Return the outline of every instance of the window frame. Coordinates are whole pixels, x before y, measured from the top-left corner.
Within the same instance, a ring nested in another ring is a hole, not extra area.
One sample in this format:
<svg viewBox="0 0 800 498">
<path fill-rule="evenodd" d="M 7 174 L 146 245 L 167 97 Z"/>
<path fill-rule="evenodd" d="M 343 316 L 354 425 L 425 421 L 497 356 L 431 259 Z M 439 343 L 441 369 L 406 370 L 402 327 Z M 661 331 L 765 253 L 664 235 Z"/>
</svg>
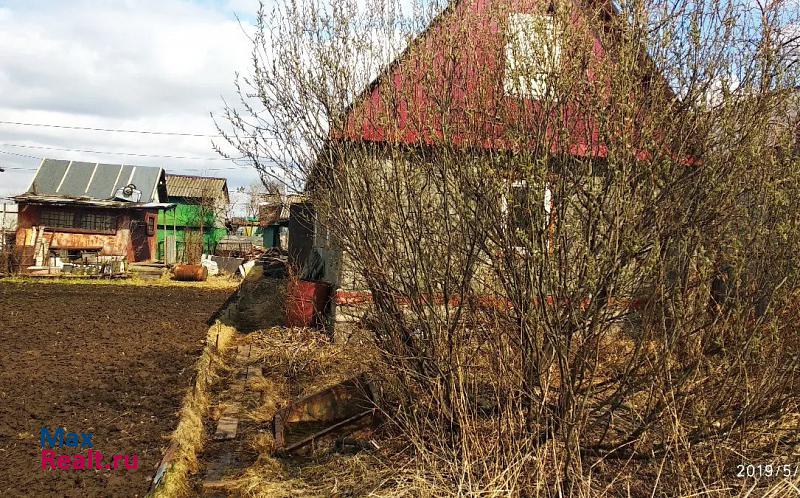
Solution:
<svg viewBox="0 0 800 498">
<path fill-rule="evenodd" d="M 505 62 L 504 66 L 503 87 L 505 95 L 520 98 L 540 100 L 550 95 L 550 80 L 557 73 L 561 63 L 562 44 L 560 38 L 560 31 L 557 27 L 554 15 L 550 13 L 526 13 L 518 12 L 509 14 L 506 29 L 506 43 L 504 49 Z M 530 74 L 515 74 L 526 66 L 531 66 Z M 541 31 L 536 28 L 537 24 L 544 27 Z M 535 49 L 537 53 L 528 53 Z M 537 60 L 541 54 L 541 60 Z"/>
<path fill-rule="evenodd" d="M 555 244 L 554 237 L 554 224 L 556 212 L 554 200 L 553 186 L 549 181 L 545 184 L 542 204 L 542 208 L 544 213 L 543 217 L 544 221 L 542 229 L 548 233 L 548 244 L 549 252 L 553 250 Z M 506 227 L 516 231 L 520 230 L 519 225 L 515 218 L 511 204 L 509 200 L 512 196 L 512 189 L 517 188 L 524 188 L 530 192 L 530 187 L 527 180 L 523 179 L 519 180 L 506 180 L 506 187 L 503 192 L 501 200 L 501 210 Z M 515 250 L 521 253 L 527 253 L 526 249 L 520 246 L 514 246 Z"/>
<path fill-rule="evenodd" d="M 117 217 L 113 214 L 98 212 L 92 210 L 72 209 L 44 208 L 40 211 L 39 218 L 39 225 L 43 227 L 47 230 L 72 233 L 84 233 L 114 235 L 117 231 Z"/>
</svg>

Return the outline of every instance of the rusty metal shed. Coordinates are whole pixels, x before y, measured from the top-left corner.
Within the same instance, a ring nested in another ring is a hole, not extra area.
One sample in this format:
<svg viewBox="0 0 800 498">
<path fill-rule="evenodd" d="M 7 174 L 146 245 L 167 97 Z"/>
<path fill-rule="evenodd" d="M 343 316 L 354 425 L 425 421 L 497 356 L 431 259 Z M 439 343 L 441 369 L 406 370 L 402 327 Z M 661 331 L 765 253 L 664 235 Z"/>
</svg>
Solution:
<svg viewBox="0 0 800 498">
<path fill-rule="evenodd" d="M 153 261 L 155 257 L 157 212 L 174 206 L 164 202 L 166 198 L 165 174 L 163 168 L 52 159 L 43 159 L 26 192 L 14 197 L 19 206 L 16 242 L 22 267 L 37 270 L 43 267 L 48 272 L 74 266 L 76 261 L 126 261 L 131 263 Z"/>
</svg>

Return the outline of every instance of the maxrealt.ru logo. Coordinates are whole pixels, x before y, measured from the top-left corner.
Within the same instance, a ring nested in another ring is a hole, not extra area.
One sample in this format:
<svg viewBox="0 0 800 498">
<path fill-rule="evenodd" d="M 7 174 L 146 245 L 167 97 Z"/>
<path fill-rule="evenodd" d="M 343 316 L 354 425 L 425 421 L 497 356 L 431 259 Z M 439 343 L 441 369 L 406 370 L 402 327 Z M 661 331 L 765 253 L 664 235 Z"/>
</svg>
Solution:
<svg viewBox="0 0 800 498">
<path fill-rule="evenodd" d="M 51 433 L 48 428 L 42 427 L 40 431 L 41 465 L 42 470 L 112 470 L 120 468 L 123 464 L 125 469 L 134 470 L 138 469 L 138 455 L 117 454 L 111 455 L 111 461 L 104 461 L 105 455 L 94 448 L 92 440 L 93 433 L 75 433 L 69 432 L 60 427 Z M 56 448 L 66 453 L 57 454 Z M 78 453 L 70 453 L 71 449 Z"/>
</svg>

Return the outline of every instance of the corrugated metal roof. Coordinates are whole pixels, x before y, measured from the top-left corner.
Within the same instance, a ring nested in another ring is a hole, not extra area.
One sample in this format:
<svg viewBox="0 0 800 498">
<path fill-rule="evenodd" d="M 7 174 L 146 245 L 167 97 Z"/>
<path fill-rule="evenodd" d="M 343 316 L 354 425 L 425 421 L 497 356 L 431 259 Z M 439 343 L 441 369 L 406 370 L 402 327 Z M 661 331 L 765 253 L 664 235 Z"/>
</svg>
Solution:
<svg viewBox="0 0 800 498">
<path fill-rule="evenodd" d="M 166 175 L 167 194 L 171 197 L 186 197 L 190 198 L 207 197 L 223 197 L 227 203 L 228 199 L 228 195 L 227 182 L 225 178 L 182 175 L 171 175 Z"/>
<path fill-rule="evenodd" d="M 106 164 L 64 160 L 44 159 L 39 167 L 27 194 L 96 200 L 108 200 L 113 198 L 117 190 L 131 184 L 142 193 L 139 203 L 162 202 L 162 188 L 158 188 L 164 174 L 162 168 L 115 164 Z"/>
<path fill-rule="evenodd" d="M 111 199 L 107 200 L 98 200 L 85 197 L 79 198 L 59 196 L 60 195 L 46 195 L 27 193 L 12 197 L 15 201 L 36 204 L 44 204 L 62 206 L 68 205 L 73 206 L 77 205 L 107 208 L 134 209 L 168 209 L 174 207 L 175 203 L 157 202 L 131 202 Z"/>
</svg>

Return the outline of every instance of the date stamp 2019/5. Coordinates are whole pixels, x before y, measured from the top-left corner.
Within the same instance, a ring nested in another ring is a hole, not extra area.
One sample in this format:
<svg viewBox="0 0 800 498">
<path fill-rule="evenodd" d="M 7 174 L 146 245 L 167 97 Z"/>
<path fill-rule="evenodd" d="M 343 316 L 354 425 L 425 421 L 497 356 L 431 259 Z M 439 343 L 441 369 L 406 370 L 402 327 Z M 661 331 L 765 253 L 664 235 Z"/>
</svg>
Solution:
<svg viewBox="0 0 800 498">
<path fill-rule="evenodd" d="M 766 464 L 739 464 L 736 468 L 736 477 L 741 478 L 776 478 L 780 479 L 787 478 L 794 478 L 800 476 L 800 463 L 786 464 L 788 463 L 778 463 L 776 464 L 768 463 Z"/>
</svg>

